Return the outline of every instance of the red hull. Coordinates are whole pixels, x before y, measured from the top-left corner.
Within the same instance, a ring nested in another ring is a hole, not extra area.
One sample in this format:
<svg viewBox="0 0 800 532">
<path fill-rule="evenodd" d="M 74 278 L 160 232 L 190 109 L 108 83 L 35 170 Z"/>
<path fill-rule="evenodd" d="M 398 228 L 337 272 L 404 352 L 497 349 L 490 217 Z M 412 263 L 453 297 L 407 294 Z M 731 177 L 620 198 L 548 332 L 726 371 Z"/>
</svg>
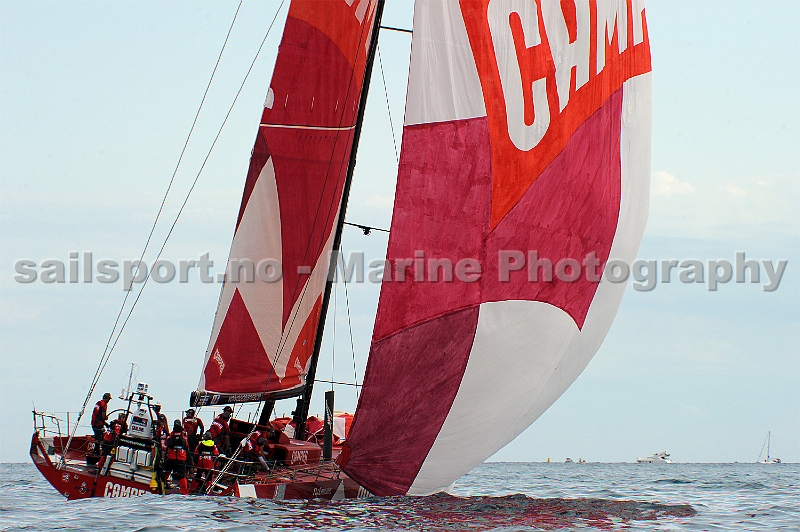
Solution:
<svg viewBox="0 0 800 532">
<path fill-rule="evenodd" d="M 52 486 L 69 500 L 97 497 L 115 498 L 140 496 L 153 491 L 148 480 L 152 473 L 144 470 L 139 475 L 132 473 L 124 475 L 113 471 L 113 463 L 108 467 L 102 462 L 97 466 L 86 465 L 86 456 L 92 445 L 92 436 L 74 437 L 65 465 L 59 468 L 63 442 L 61 437 L 41 438 L 37 430 L 32 436 L 30 455 L 37 468 Z M 371 495 L 354 481 L 341 472 L 334 462 L 325 462 L 316 465 L 279 467 L 268 473 L 259 473 L 245 480 L 234 482 L 221 492 L 213 495 L 271 499 L 321 499 L 334 500 L 367 496 Z M 179 493 L 177 488 L 167 489 L 167 494 Z"/>
</svg>

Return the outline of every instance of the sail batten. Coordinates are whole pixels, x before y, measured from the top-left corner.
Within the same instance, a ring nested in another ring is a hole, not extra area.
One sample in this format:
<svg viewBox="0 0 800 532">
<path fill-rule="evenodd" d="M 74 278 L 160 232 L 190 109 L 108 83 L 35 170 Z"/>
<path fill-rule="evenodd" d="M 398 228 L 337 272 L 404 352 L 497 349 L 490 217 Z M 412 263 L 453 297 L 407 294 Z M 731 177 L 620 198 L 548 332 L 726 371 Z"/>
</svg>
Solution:
<svg viewBox="0 0 800 532">
<path fill-rule="evenodd" d="M 324 3 L 313 0 L 292 0 L 254 146 L 229 259 L 229 266 L 197 390 L 191 400 L 196 404 L 255 401 L 300 395 L 306 386 L 322 312 L 322 301 L 355 133 L 365 75 L 367 51 L 373 33 L 377 0 L 332 0 Z"/>
<path fill-rule="evenodd" d="M 394 277 L 384 278 L 363 387 L 342 461 L 344 471 L 376 495 L 427 494 L 442 490 L 515 438 L 548 408 L 579 375 L 602 343 L 621 301 L 625 285 L 597 281 L 611 258 L 633 262 L 646 223 L 650 169 L 650 55 L 643 3 L 638 0 L 416 0 L 406 116 L 387 259 Z M 430 278 L 429 260 L 473 266 L 445 282 Z"/>
</svg>

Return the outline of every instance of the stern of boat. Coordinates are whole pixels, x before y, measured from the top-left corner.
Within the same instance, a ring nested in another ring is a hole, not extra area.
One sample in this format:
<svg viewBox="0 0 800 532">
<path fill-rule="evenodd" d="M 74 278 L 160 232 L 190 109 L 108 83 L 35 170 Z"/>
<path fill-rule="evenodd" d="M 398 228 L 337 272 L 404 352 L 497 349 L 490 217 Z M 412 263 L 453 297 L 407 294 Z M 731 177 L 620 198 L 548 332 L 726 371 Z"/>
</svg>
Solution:
<svg viewBox="0 0 800 532">
<path fill-rule="evenodd" d="M 126 474 L 115 474 L 113 456 L 102 459 L 94 466 L 87 458 L 93 451 L 94 443 L 92 435 L 74 436 L 65 453 L 70 431 L 67 423 L 53 415 L 34 412 L 34 431 L 31 439 L 30 454 L 32 461 L 42 475 L 58 492 L 69 500 L 80 499 L 96 496 L 105 497 L 129 497 L 149 493 L 149 476 L 144 474 L 142 478 L 133 478 Z"/>
</svg>

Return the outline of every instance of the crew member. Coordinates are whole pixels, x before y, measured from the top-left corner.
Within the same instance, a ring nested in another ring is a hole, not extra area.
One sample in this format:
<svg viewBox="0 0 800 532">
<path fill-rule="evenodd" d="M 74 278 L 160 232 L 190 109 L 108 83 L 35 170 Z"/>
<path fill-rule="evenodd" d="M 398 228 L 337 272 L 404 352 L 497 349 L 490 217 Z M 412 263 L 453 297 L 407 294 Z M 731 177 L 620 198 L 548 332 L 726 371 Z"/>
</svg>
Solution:
<svg viewBox="0 0 800 532">
<path fill-rule="evenodd" d="M 184 432 L 186 433 L 190 449 L 194 449 L 197 445 L 200 439 L 200 437 L 205 431 L 204 425 L 201 419 L 195 415 L 195 410 L 191 408 L 185 411 L 186 415 L 183 419 Z"/>
<path fill-rule="evenodd" d="M 263 435 L 269 443 L 278 443 L 280 440 L 280 435 L 281 435 L 280 431 L 274 428 L 274 427 L 270 425 L 265 428 Z"/>
<path fill-rule="evenodd" d="M 104 440 L 107 417 L 108 404 L 111 399 L 111 394 L 107 392 L 103 396 L 101 400 L 96 403 L 93 410 L 91 420 L 91 424 L 94 434 L 94 439 L 95 443 L 94 448 L 94 454 L 100 454 L 101 446 Z"/>
<path fill-rule="evenodd" d="M 109 426 L 112 433 L 116 433 L 120 435 L 128 432 L 128 426 L 126 422 L 126 415 L 124 412 L 120 412 L 115 420 L 111 422 Z M 116 428 L 119 427 L 119 430 Z"/>
<path fill-rule="evenodd" d="M 154 404 L 153 409 L 156 414 L 157 421 L 161 424 L 164 431 L 168 433 L 168 421 L 167 416 L 160 412 L 162 407 L 161 404 Z"/>
<path fill-rule="evenodd" d="M 225 406 L 222 413 L 215 418 L 209 429 L 209 431 L 217 446 L 226 454 L 230 454 L 230 434 L 229 421 L 232 417 L 233 409 L 229 406 Z"/>
<path fill-rule="evenodd" d="M 265 470 L 269 470 L 269 465 L 264 456 L 264 447 L 267 441 L 266 437 L 259 431 L 255 431 L 246 442 L 243 451 L 243 460 L 254 463 L 258 462 Z"/>
<path fill-rule="evenodd" d="M 204 434 L 194 451 L 196 470 L 194 479 L 192 485 L 192 492 L 199 491 L 210 481 L 216 464 L 216 460 L 220 453 L 209 430 Z"/>
<path fill-rule="evenodd" d="M 180 487 L 180 492 L 183 496 L 188 494 L 188 484 L 186 478 L 186 467 L 188 447 L 188 443 L 183 431 L 183 427 L 180 421 L 175 420 L 172 431 L 166 441 L 166 459 L 164 469 L 165 477 L 171 473 L 173 482 L 177 481 Z"/>
<path fill-rule="evenodd" d="M 163 453 L 166 449 L 166 440 L 169 434 L 168 421 L 165 415 L 161 413 L 161 404 L 157 404 L 152 407 L 155 414 L 155 418 L 152 430 L 153 430 L 153 438 L 158 447 Z"/>
<path fill-rule="evenodd" d="M 168 436 L 168 422 L 166 416 L 161 413 L 161 404 L 156 404 L 152 406 L 155 414 L 154 424 L 152 428 L 153 438 L 153 445 L 154 467 L 157 484 L 157 492 L 163 495 L 166 482 L 165 460 L 166 450 L 166 443 Z"/>
<path fill-rule="evenodd" d="M 108 456 L 113 448 L 118 444 L 118 441 L 123 432 L 123 428 L 124 422 L 121 424 L 119 419 L 112 421 L 104 435 L 104 440 L 102 446 L 102 452 L 103 456 Z M 125 424 L 125 430 L 127 430 L 127 426 Z M 120 413 L 120 417 L 124 416 Z"/>
</svg>

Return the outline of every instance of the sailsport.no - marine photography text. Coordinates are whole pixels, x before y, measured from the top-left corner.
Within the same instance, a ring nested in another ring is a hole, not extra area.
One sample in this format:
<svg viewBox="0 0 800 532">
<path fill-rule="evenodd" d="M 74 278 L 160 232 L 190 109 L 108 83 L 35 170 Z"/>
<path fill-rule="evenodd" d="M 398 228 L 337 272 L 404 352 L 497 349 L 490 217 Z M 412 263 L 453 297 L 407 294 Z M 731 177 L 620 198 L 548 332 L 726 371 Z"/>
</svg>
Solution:
<svg viewBox="0 0 800 532">
<path fill-rule="evenodd" d="M 580 259 L 567 257 L 555 261 L 540 256 L 538 251 L 498 250 L 495 262 L 486 268 L 478 258 L 427 257 L 423 249 L 408 258 L 382 259 L 366 259 L 365 252 L 336 253 L 336 267 L 328 274 L 331 282 L 362 283 L 404 282 L 449 283 L 457 282 L 468 283 L 478 282 L 487 274 L 493 274 L 499 283 L 508 283 L 522 276 L 528 283 L 573 283 L 577 281 L 623 283 L 633 279 L 632 287 L 637 291 L 648 292 L 663 284 L 675 282 L 686 284 L 705 284 L 708 291 L 718 291 L 720 283 L 758 283 L 766 293 L 778 290 L 789 260 L 747 259 L 745 252 L 736 252 L 733 260 L 722 259 L 710 260 L 685 259 L 637 260 L 630 265 L 622 259 L 609 258 L 603 264 L 593 251 Z M 215 263 L 206 252 L 195 259 L 170 260 L 160 259 L 149 266 L 145 261 L 100 259 L 95 262 L 93 252 L 70 252 L 68 261 L 49 259 L 41 261 L 22 259 L 14 262 L 15 281 L 24 284 L 39 282 L 46 284 L 91 283 L 111 284 L 121 282 L 125 291 L 149 279 L 160 284 L 175 282 L 188 283 L 193 278 L 202 283 L 277 283 L 283 278 L 283 265 L 278 259 L 230 258 L 224 272 L 211 272 Z M 308 275 L 312 271 L 310 266 L 299 265 L 296 273 Z"/>
</svg>

